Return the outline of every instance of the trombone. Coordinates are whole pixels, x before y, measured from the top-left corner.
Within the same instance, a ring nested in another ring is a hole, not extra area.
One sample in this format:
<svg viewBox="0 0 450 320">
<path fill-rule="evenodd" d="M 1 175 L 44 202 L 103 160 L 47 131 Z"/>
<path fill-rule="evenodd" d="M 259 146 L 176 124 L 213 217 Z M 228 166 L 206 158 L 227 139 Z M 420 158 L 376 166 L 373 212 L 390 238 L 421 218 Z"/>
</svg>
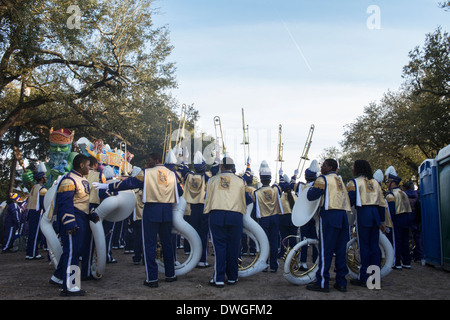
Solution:
<svg viewBox="0 0 450 320">
<path fill-rule="evenodd" d="M 278 164 L 279 162 L 280 164 L 280 169 L 282 169 L 282 165 L 284 161 L 283 158 L 283 153 L 284 145 L 282 142 L 282 126 L 280 123 L 279 128 L 279 132 L 278 153 L 277 158 L 275 161 L 277 162 L 276 171 L 276 179 L 277 183 L 279 181 Z"/>
<path fill-rule="evenodd" d="M 309 131 L 305 145 L 301 156 L 299 161 L 297 170 L 299 170 L 301 163 L 302 165 L 301 171 L 299 171 L 300 177 L 299 175 L 299 179 L 303 173 L 304 166 L 307 160 L 308 161 L 309 160 L 308 155 L 309 150 L 311 145 L 313 133 L 315 128 L 314 124 L 312 124 Z M 304 160 L 303 162 L 301 161 Z"/>
<path fill-rule="evenodd" d="M 119 172 L 119 178 L 123 176 L 124 177 L 129 177 L 128 173 L 128 169 L 127 152 L 127 145 L 125 141 L 121 141 L 119 145 L 120 151 L 122 151 L 124 153 L 124 157 L 121 164 L 120 163 Z M 122 171 L 122 163 L 123 165 L 123 174 L 121 173 Z"/>
<path fill-rule="evenodd" d="M 222 146 L 222 152 L 225 157 L 226 153 L 226 149 L 225 144 L 223 137 L 223 133 L 221 124 L 221 120 L 219 116 L 215 116 L 213 120 L 214 120 L 215 131 L 216 141 L 216 145 L 218 145 L 220 151 L 220 143 Z"/>
<path fill-rule="evenodd" d="M 186 122 L 187 108 L 186 104 L 183 104 L 182 106 L 180 120 L 178 129 L 177 134 L 175 146 L 178 147 L 176 148 L 180 147 L 182 139 L 183 139 L 184 135 L 185 124 Z M 181 132 L 183 132 L 183 135 L 181 135 Z"/>
<path fill-rule="evenodd" d="M 244 110 L 242 107 L 242 116 L 243 134 L 243 142 L 241 143 L 244 147 L 244 163 L 247 163 L 247 160 L 250 156 L 249 137 L 248 126 L 245 125 L 244 114 Z"/>
<path fill-rule="evenodd" d="M 171 149 L 171 140 L 172 124 L 171 119 L 169 116 L 167 119 L 165 134 L 164 142 L 162 160 L 164 164 L 165 162 L 165 160 L 167 152 Z"/>
</svg>

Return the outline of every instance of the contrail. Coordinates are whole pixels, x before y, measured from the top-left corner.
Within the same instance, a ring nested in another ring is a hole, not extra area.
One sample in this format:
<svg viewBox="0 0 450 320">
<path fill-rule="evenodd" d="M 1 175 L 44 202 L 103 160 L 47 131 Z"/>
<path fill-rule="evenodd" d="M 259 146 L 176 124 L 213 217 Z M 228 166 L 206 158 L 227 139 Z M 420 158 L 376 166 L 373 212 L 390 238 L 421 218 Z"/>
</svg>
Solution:
<svg viewBox="0 0 450 320">
<path fill-rule="evenodd" d="M 310 71 L 311 73 L 312 71 L 312 69 L 302 51 L 300 47 L 294 38 L 288 27 L 284 21 L 282 19 L 282 22 L 292 41 L 296 47 L 297 49 L 304 61 Z"/>
</svg>

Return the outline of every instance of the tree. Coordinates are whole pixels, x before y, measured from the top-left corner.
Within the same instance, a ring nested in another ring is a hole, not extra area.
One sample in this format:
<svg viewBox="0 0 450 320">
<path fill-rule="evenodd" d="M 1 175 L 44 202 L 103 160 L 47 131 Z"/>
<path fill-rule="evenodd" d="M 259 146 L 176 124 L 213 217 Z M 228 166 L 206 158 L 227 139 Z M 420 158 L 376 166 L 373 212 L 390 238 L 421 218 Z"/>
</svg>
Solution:
<svg viewBox="0 0 450 320">
<path fill-rule="evenodd" d="M 344 135 L 344 139 L 341 143 L 345 152 L 349 153 L 353 159 L 359 158 L 368 160 L 374 169 L 379 168 L 387 168 L 390 164 L 395 167 L 401 177 L 417 179 L 417 169 L 426 158 L 434 158 L 439 150 L 449 143 L 450 125 L 450 37 L 439 28 L 435 32 L 427 35 L 424 48 L 416 48 L 409 53 L 410 61 L 404 68 L 403 75 L 405 82 L 398 92 L 387 92 L 378 103 L 373 102 L 364 109 L 364 114 L 356 119 L 352 124 L 347 125 Z"/>
<path fill-rule="evenodd" d="M 176 87 L 174 63 L 166 61 L 172 50 L 169 40 L 169 32 L 166 26 L 156 28 L 153 24 L 152 16 L 155 12 L 152 0 L 120 0 L 104 1 L 96 0 L 72 2 L 67 0 L 35 1 L 1 1 L 0 10 L 0 150 L 3 164 L 12 154 L 15 128 L 20 127 L 21 133 L 18 145 L 25 159 L 44 160 L 48 149 L 48 135 L 51 127 L 75 130 L 77 138 L 84 136 L 92 141 L 102 139 L 113 147 L 118 146 L 119 142 L 125 141 L 138 162 L 143 160 L 149 151 L 162 151 L 164 136 L 164 127 L 167 117 L 175 118 L 174 125 L 178 124 L 176 112 L 178 104 L 168 91 Z M 187 120 L 187 129 L 191 129 L 199 114 L 192 108 Z"/>
</svg>

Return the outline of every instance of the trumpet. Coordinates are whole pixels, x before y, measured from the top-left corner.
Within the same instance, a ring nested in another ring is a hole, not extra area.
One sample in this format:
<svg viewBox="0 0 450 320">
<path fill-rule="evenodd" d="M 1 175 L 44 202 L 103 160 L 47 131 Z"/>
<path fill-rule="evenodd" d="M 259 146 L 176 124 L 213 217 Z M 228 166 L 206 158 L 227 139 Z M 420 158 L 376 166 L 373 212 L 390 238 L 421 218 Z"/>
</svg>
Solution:
<svg viewBox="0 0 450 320">
<path fill-rule="evenodd" d="M 282 169 L 282 165 L 284 161 L 283 158 L 283 153 L 284 145 L 282 142 L 282 126 L 280 123 L 279 128 L 279 133 L 278 152 L 277 159 L 275 160 L 277 163 L 277 167 L 276 174 L 277 178 L 276 181 L 280 180 L 279 179 L 278 168 L 278 163 L 280 163 L 280 169 Z"/>
<path fill-rule="evenodd" d="M 171 149 L 171 138 L 172 126 L 172 122 L 170 117 L 168 117 L 166 127 L 164 142 L 162 160 L 164 164 L 165 162 L 165 160 L 167 152 Z"/>
<path fill-rule="evenodd" d="M 297 170 L 299 170 L 301 164 L 302 166 L 301 171 L 299 171 L 300 177 L 299 175 L 299 179 L 303 173 L 304 166 L 307 160 L 308 161 L 309 160 L 308 155 L 309 150 L 310 148 L 315 127 L 314 124 L 312 124 L 309 131 L 306 142 L 299 161 Z"/>
<path fill-rule="evenodd" d="M 216 143 L 219 147 L 220 149 L 220 143 L 222 146 L 222 152 L 225 157 L 226 153 L 226 149 L 225 144 L 223 137 L 223 133 L 221 124 L 221 120 L 219 116 L 215 116 L 213 120 L 214 120 L 215 132 L 216 139 Z"/>
<path fill-rule="evenodd" d="M 242 116 L 243 134 L 243 142 L 241 143 L 244 147 L 244 163 L 246 163 L 248 158 L 249 157 L 250 157 L 249 137 L 248 128 L 248 124 L 247 126 L 245 125 L 244 114 L 244 110 L 242 107 Z"/>
</svg>

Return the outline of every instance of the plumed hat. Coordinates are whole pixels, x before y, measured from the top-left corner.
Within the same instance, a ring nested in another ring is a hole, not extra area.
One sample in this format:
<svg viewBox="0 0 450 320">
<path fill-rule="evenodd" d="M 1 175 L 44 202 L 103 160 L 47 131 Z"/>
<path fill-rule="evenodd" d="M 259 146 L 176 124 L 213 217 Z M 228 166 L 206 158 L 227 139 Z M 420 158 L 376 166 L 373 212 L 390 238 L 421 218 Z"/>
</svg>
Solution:
<svg viewBox="0 0 450 320">
<path fill-rule="evenodd" d="M 382 169 L 377 169 L 373 175 L 374 179 L 378 181 L 381 185 L 382 180 L 383 182 L 384 176 L 384 175 L 382 171 L 380 170 Z"/>
<path fill-rule="evenodd" d="M 270 180 L 271 178 L 271 171 L 268 164 L 266 160 L 263 160 L 261 163 L 259 170 L 259 173 L 261 180 Z"/>
<path fill-rule="evenodd" d="M 391 180 L 397 183 L 398 184 L 403 179 L 399 177 L 398 178 L 395 168 L 392 166 L 391 166 L 387 168 L 385 172 L 385 176 L 387 176 L 388 180 Z"/>
<path fill-rule="evenodd" d="M 317 177 L 318 172 L 320 172 L 320 168 L 318 164 L 317 160 L 313 160 L 311 163 L 309 168 L 305 170 L 305 178 L 309 180 L 315 180 Z"/>
</svg>

